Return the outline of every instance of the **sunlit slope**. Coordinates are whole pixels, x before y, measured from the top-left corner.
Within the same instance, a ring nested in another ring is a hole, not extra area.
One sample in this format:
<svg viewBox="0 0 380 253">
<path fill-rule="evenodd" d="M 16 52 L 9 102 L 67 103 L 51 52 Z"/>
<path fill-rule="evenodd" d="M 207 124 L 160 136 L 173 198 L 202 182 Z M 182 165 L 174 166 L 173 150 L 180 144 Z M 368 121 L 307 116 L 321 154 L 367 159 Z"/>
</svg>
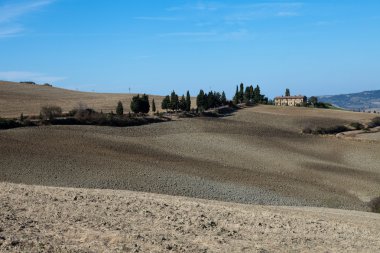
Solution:
<svg viewBox="0 0 380 253">
<path fill-rule="evenodd" d="M 369 210 L 367 202 L 380 195 L 380 151 L 378 142 L 353 140 L 307 135 L 299 133 L 304 126 L 332 125 L 367 119 L 368 114 L 299 108 L 278 108 L 270 106 L 260 106 L 239 111 L 232 116 L 221 118 L 195 118 L 138 127 L 121 128 L 86 126 L 50 126 L 0 131 L 0 179 L 8 182 L 58 186 L 97 188 L 124 189 L 247 203 L 282 205 L 293 205 L 318 206 L 362 210 Z"/>
<path fill-rule="evenodd" d="M 125 111 L 128 112 L 132 96 L 132 94 L 97 93 L 73 91 L 54 87 L 28 84 L 23 84 L 11 82 L 0 82 L 0 117 L 18 117 L 22 113 L 25 115 L 38 115 L 40 111 L 41 106 L 48 105 L 56 105 L 62 107 L 65 112 L 67 112 L 82 103 L 98 111 L 102 110 L 105 112 L 115 111 L 118 100 L 123 102 Z M 150 95 L 150 100 L 155 99 L 157 109 L 160 110 L 161 106 L 162 96 Z M 192 105 L 195 107 L 195 100 Z"/>
</svg>

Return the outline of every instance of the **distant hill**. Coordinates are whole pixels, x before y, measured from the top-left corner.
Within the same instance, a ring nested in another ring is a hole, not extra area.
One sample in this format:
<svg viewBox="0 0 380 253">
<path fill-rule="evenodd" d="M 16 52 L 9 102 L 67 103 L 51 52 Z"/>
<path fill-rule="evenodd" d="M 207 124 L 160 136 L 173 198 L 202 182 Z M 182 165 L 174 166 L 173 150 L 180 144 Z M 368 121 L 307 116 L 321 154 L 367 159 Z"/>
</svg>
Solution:
<svg viewBox="0 0 380 253">
<path fill-rule="evenodd" d="M 37 85 L 29 82 L 23 83 L 10 82 L 0 81 L 0 117 L 17 117 L 22 113 L 25 115 L 38 115 L 42 106 L 47 105 L 56 105 L 62 107 L 63 111 L 67 112 L 82 103 L 98 111 L 108 112 L 115 111 L 118 101 L 121 101 L 124 105 L 125 112 L 130 111 L 130 105 L 131 99 L 134 94 L 97 93 L 91 92 L 82 92 L 53 87 L 49 85 Z M 161 111 L 161 106 L 162 96 L 150 95 L 150 99 L 154 98 L 156 103 L 157 108 Z M 195 106 L 195 101 L 192 101 L 192 105 Z"/>
<path fill-rule="evenodd" d="M 357 111 L 360 110 L 371 111 L 375 110 L 380 111 L 380 90 L 376 90 L 374 91 L 366 91 L 358 93 L 336 95 L 320 96 L 318 97 L 319 101 L 324 102 L 330 103 L 334 105 L 345 109 Z"/>
</svg>

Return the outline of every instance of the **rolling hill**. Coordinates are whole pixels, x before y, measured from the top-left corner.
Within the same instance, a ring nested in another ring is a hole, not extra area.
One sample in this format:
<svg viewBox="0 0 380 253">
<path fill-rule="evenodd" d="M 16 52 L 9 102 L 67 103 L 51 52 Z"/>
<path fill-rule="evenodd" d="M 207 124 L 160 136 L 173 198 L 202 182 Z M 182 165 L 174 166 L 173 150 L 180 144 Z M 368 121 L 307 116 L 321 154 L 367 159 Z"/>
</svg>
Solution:
<svg viewBox="0 0 380 253">
<path fill-rule="evenodd" d="M 379 141 L 341 138 L 300 134 L 304 127 L 326 127 L 371 120 L 375 114 L 307 108 L 266 106 L 262 105 L 239 110 L 231 116 L 220 118 L 180 118 L 169 122 L 133 127 L 68 126 L 58 125 L 19 128 L 0 131 L 0 251 L 23 252 L 213 252 L 324 251 L 335 252 L 376 252 L 380 251 L 379 234 L 379 215 L 367 211 L 376 211 L 370 203 L 380 196 L 380 156 Z M 131 98 L 126 94 L 102 94 L 77 92 L 49 87 L 9 83 L 2 83 L 1 88 L 1 113 L 16 116 L 21 112 L 37 113 L 43 103 L 56 103 L 68 110 L 81 101 L 99 110 L 113 107 L 120 98 Z"/>
<path fill-rule="evenodd" d="M 375 110 L 380 111 L 380 90 L 376 90 L 372 91 L 366 91 L 358 93 L 347 94 L 337 95 L 331 95 L 321 96 L 317 98 L 322 102 L 326 102 L 345 109 L 356 111 L 373 111 Z"/>
<path fill-rule="evenodd" d="M 98 111 L 108 112 L 115 111 L 118 100 L 123 103 L 125 112 L 130 111 L 130 104 L 133 94 L 98 93 L 74 91 L 65 89 L 40 85 L 36 85 L 24 83 L 8 82 L 0 81 L 0 117 L 18 117 L 22 113 L 25 115 L 38 115 L 42 106 L 47 105 L 54 105 L 62 107 L 63 111 L 67 112 L 82 103 Z M 163 96 L 149 95 L 150 100 L 154 98 L 158 110 L 160 110 Z M 192 99 L 192 105 L 195 106 L 195 99 Z"/>
</svg>

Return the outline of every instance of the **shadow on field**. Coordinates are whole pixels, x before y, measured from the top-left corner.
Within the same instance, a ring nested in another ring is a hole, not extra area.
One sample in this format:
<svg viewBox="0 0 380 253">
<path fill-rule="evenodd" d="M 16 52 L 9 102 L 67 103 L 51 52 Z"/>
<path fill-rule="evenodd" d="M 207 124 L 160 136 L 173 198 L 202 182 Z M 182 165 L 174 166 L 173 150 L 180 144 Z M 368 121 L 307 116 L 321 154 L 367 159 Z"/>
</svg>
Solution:
<svg viewBox="0 0 380 253">
<path fill-rule="evenodd" d="M 372 212 L 376 213 L 380 213 L 380 197 L 379 197 L 372 199 L 369 203 L 369 207 L 370 207 Z"/>
</svg>

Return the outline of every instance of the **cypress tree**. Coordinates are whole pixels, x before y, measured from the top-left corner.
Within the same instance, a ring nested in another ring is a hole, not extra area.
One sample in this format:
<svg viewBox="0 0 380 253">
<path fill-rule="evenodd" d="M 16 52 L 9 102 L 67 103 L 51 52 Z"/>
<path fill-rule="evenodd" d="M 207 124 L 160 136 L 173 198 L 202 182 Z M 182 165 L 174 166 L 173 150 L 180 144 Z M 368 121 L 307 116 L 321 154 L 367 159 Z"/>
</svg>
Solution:
<svg viewBox="0 0 380 253">
<path fill-rule="evenodd" d="M 250 95 L 250 99 L 254 99 L 254 89 L 252 85 L 250 85 L 249 90 Z"/>
<path fill-rule="evenodd" d="M 285 96 L 290 96 L 290 90 L 287 88 L 285 92 Z"/>
<path fill-rule="evenodd" d="M 221 97 L 221 101 L 222 105 L 226 105 L 227 103 L 227 101 L 226 96 L 224 91 L 223 90 Z"/>
<path fill-rule="evenodd" d="M 156 112 L 156 107 L 154 98 L 153 97 L 152 104 L 152 111 L 155 112 Z"/>
<path fill-rule="evenodd" d="M 186 100 L 184 95 L 183 94 L 179 102 L 179 106 L 180 110 L 185 111 L 186 111 L 187 105 Z"/>
<path fill-rule="evenodd" d="M 138 95 L 133 97 L 131 103 L 131 110 L 135 113 L 148 113 L 150 109 L 150 106 L 149 99 L 148 95 L 144 94 L 143 95 L 141 98 L 139 94 Z"/>
<path fill-rule="evenodd" d="M 197 108 L 199 108 L 199 110 L 203 110 L 205 109 L 204 107 L 205 99 L 205 95 L 203 90 L 200 90 L 199 94 L 198 94 L 196 102 L 197 104 Z"/>
<path fill-rule="evenodd" d="M 239 99 L 240 103 L 243 102 L 244 98 L 244 84 L 242 83 L 240 84 Z"/>
<path fill-rule="evenodd" d="M 166 110 L 170 109 L 170 98 L 168 94 L 163 100 L 161 106 L 162 109 Z"/>
<path fill-rule="evenodd" d="M 244 96 L 244 102 L 249 102 L 251 98 L 250 93 L 250 87 L 247 86 L 245 89 Z"/>
<path fill-rule="evenodd" d="M 145 94 L 143 94 L 141 101 L 141 112 L 144 113 L 148 113 L 150 110 L 149 96 Z"/>
<path fill-rule="evenodd" d="M 121 101 L 119 101 L 116 108 L 116 113 L 117 115 L 122 116 L 124 112 L 124 110 L 123 105 Z"/>
<path fill-rule="evenodd" d="M 261 103 L 262 101 L 262 97 L 259 85 L 258 84 L 254 90 L 254 99 L 255 103 Z"/>
<path fill-rule="evenodd" d="M 174 110 L 178 110 L 179 106 L 179 101 L 178 96 L 175 92 L 174 90 L 173 90 L 170 97 L 170 101 L 171 109 Z"/>
<path fill-rule="evenodd" d="M 239 93 L 238 86 L 236 86 L 236 90 L 235 95 L 233 99 L 234 100 L 234 104 L 238 104 L 239 102 Z"/>
<path fill-rule="evenodd" d="M 191 92 L 187 91 L 186 98 L 186 111 L 190 111 L 191 109 L 191 98 L 190 93 Z"/>
</svg>

